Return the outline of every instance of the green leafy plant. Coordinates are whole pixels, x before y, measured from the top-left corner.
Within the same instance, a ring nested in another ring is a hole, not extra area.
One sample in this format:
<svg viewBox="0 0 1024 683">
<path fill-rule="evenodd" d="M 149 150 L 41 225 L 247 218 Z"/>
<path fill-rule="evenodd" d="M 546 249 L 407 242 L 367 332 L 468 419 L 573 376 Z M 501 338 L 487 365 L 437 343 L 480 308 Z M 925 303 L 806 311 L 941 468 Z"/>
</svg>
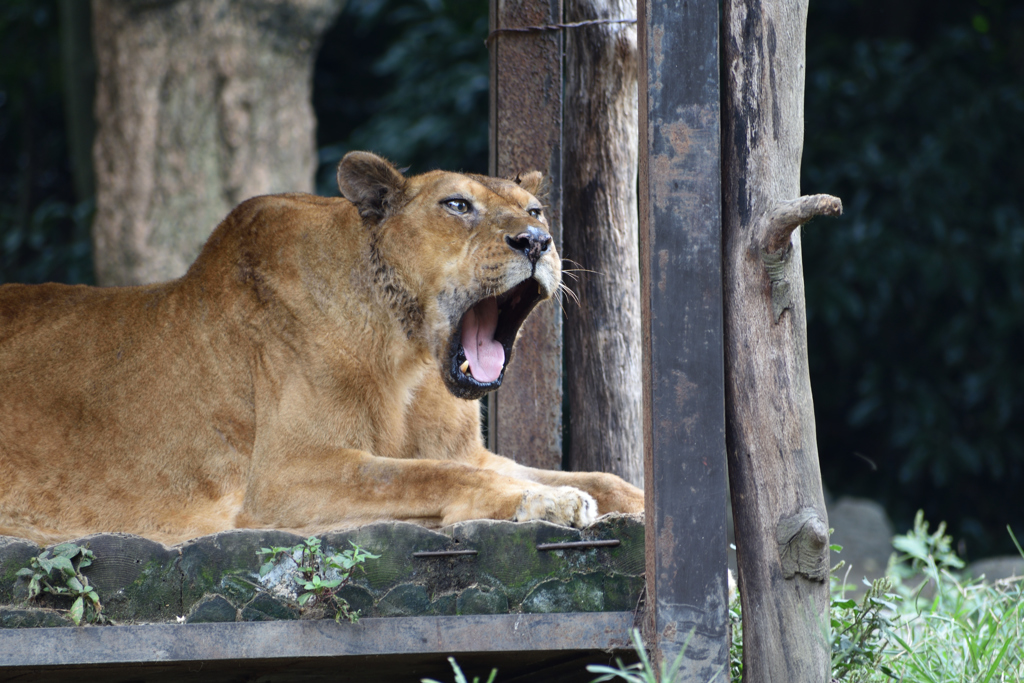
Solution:
<svg viewBox="0 0 1024 683">
<path fill-rule="evenodd" d="M 929 523 L 924 520 L 923 511 L 916 512 L 913 529 L 906 534 L 894 536 L 893 547 L 902 554 L 895 557 L 890 564 L 889 572 L 901 580 L 922 575 L 940 587 L 944 579 L 952 579 L 951 571 L 963 569 L 964 564 L 952 548 L 952 538 L 946 534 L 946 522 L 940 523 L 934 533 L 929 533 Z"/>
<path fill-rule="evenodd" d="M 628 683 L 674 683 L 679 680 L 686 649 L 692 636 L 692 632 L 688 635 L 675 659 L 670 664 L 663 659 L 657 669 L 650 660 L 638 629 L 632 629 L 631 634 L 631 640 L 640 661 L 629 665 L 624 665 L 620 658 L 616 660 L 617 667 L 611 667 L 604 665 L 588 665 L 587 670 L 592 673 L 602 674 L 597 678 L 593 679 L 592 683 L 601 683 L 618 678 L 624 680 Z M 718 680 L 725 664 L 712 676 L 708 683 Z"/>
<path fill-rule="evenodd" d="M 731 635 L 729 654 L 730 680 L 739 683 L 743 680 L 743 643 L 742 612 L 738 589 L 729 604 L 729 619 Z"/>
<path fill-rule="evenodd" d="M 878 671 L 888 676 L 892 676 L 892 670 L 882 660 L 893 652 L 888 648 L 892 642 L 893 617 L 898 609 L 897 602 L 900 598 L 892 593 L 892 581 L 885 576 L 872 582 L 865 582 L 869 587 L 860 603 L 852 599 L 845 599 L 842 594 L 833 596 L 830 609 L 832 676 L 833 680 L 863 681 L 868 673 Z"/>
<path fill-rule="evenodd" d="M 72 543 L 63 543 L 50 550 L 45 550 L 38 556 L 31 559 L 30 566 L 17 571 L 17 576 L 27 578 L 29 582 L 29 600 L 34 599 L 43 593 L 72 598 L 69 615 L 75 625 L 79 626 L 84 620 L 88 623 L 101 623 L 107 621 L 102 614 L 102 607 L 98 594 L 81 570 L 91 565 L 95 558 L 92 551 Z"/>
<path fill-rule="evenodd" d="M 453 669 L 455 676 L 455 683 L 468 683 L 468 680 L 453 656 L 447 658 Z M 486 683 L 493 683 L 497 674 L 497 669 L 495 668 L 491 670 L 491 671 Z M 421 679 L 421 683 L 442 683 L 433 679 Z M 479 683 L 479 677 L 473 677 L 473 683 Z"/>
<path fill-rule="evenodd" d="M 295 568 L 291 570 L 293 579 L 300 587 L 297 600 L 300 606 L 319 604 L 336 608 L 335 620 L 339 621 L 343 617 L 354 623 L 358 620 L 359 612 L 351 610 L 347 601 L 336 594 L 338 590 L 349 583 L 352 573 L 368 559 L 375 559 L 379 557 L 350 542 L 352 549 L 330 554 L 324 552 L 321 540 L 315 537 L 309 537 L 304 541 L 291 547 L 263 547 L 256 554 L 262 557 L 270 556 L 259 569 L 259 576 L 264 577 L 281 562 L 286 560 L 295 564 Z"/>
<path fill-rule="evenodd" d="M 831 615 L 833 679 L 839 681 L 929 683 L 973 681 L 1024 681 L 1024 592 L 1021 578 L 990 583 L 962 578 L 956 571 L 964 567 L 941 523 L 933 533 L 919 511 L 911 530 L 894 538 L 893 545 L 900 552 L 891 559 L 886 577 L 873 581 L 860 604 L 844 597 L 846 587 L 834 583 Z"/>
</svg>

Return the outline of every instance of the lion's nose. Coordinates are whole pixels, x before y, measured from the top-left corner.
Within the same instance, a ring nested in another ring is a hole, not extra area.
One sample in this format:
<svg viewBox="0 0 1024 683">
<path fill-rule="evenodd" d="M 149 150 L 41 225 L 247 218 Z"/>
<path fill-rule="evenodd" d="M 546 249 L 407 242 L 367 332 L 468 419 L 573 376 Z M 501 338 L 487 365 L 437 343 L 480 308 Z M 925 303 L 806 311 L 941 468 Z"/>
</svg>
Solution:
<svg viewBox="0 0 1024 683">
<path fill-rule="evenodd" d="M 505 236 L 506 243 L 513 249 L 526 255 L 533 264 L 537 263 L 541 257 L 551 249 L 552 239 L 548 233 L 534 226 L 529 226 L 527 229 L 514 237 Z"/>
</svg>

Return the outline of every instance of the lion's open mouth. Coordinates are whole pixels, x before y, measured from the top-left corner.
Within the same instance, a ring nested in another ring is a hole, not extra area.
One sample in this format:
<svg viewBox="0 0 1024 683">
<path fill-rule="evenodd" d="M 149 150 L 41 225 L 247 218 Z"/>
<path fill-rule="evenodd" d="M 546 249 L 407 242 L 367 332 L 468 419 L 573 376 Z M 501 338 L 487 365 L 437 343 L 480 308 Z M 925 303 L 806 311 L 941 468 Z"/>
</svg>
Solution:
<svg viewBox="0 0 1024 683">
<path fill-rule="evenodd" d="M 524 320 L 541 299 L 537 280 L 529 278 L 502 294 L 485 298 L 470 307 L 463 315 L 449 343 L 449 356 L 445 381 L 453 394 L 462 398 L 475 399 L 499 387 L 511 355 L 514 342 Z"/>
</svg>

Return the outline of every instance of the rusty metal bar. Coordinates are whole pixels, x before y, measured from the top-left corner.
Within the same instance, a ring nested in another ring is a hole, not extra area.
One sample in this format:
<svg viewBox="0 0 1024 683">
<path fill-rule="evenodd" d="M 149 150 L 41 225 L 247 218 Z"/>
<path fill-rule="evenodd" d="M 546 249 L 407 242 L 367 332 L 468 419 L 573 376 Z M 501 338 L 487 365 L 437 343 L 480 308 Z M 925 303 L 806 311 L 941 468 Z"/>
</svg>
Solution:
<svg viewBox="0 0 1024 683">
<path fill-rule="evenodd" d="M 450 550 L 446 551 L 420 551 L 412 553 L 412 557 L 417 558 L 430 558 L 437 557 L 460 556 L 472 556 L 477 555 L 479 551 L 475 550 Z"/>
<path fill-rule="evenodd" d="M 582 550 L 599 547 L 615 547 L 620 545 L 620 540 L 616 539 L 610 539 L 606 540 L 600 540 L 539 544 L 535 547 L 539 551 L 562 550 Z"/>
<path fill-rule="evenodd" d="M 648 615 L 646 634 L 657 656 L 671 660 L 685 647 L 684 681 L 707 681 L 727 667 L 726 459 L 724 417 L 723 307 L 721 271 L 721 182 L 718 2 L 638 1 L 640 154 L 640 231 L 644 396 L 644 425 Z"/>
<path fill-rule="evenodd" d="M 518 173 L 537 169 L 546 175 L 547 197 L 541 197 L 556 248 L 561 249 L 561 203 L 562 31 L 538 33 L 497 33 L 490 41 L 490 174 L 512 178 Z M 525 465 L 560 470 L 562 459 L 562 322 L 560 310 L 556 302 L 547 302 L 534 311 L 522 329 L 514 359 L 507 369 L 501 390 L 489 396 L 488 437 L 490 449 Z M 490 0 L 490 30 L 559 23 L 562 19 L 562 0 Z"/>
</svg>

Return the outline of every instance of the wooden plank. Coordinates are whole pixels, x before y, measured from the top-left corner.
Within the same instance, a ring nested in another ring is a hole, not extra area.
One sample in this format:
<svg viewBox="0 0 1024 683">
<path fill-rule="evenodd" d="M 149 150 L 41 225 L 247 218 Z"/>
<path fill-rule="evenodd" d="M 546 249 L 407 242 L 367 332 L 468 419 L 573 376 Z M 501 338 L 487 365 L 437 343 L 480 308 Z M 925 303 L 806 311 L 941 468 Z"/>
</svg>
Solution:
<svg viewBox="0 0 1024 683">
<path fill-rule="evenodd" d="M 546 215 L 556 247 L 561 250 L 561 198 L 562 32 L 544 32 L 495 34 L 491 40 L 491 83 L 490 174 L 508 177 L 530 170 L 541 170 L 547 178 Z M 560 470 L 562 459 L 562 311 L 554 301 L 539 306 L 523 326 L 512 363 L 507 369 L 501 390 L 489 396 L 488 427 L 490 449 L 525 465 Z M 491 30 L 558 23 L 562 16 L 562 0 L 490 0 Z"/>
<path fill-rule="evenodd" d="M 617 655 L 629 660 L 632 651 L 627 638 L 635 616 L 632 612 L 484 615 L 445 617 L 370 618 L 351 624 L 334 620 L 133 625 L 77 628 L 0 629 L 0 680 L 71 680 L 77 678 L 84 680 L 223 680 L 230 679 L 359 681 L 366 680 L 419 680 L 425 675 L 449 681 L 452 673 L 444 657 L 453 653 L 469 672 L 486 675 L 492 665 L 502 668 L 501 680 L 517 680 L 517 672 L 527 680 L 592 680 L 585 670 L 586 661 L 606 663 Z M 557 676 L 546 676 L 551 666 L 563 671 Z"/>
<path fill-rule="evenodd" d="M 672 660 L 685 645 L 684 681 L 708 681 L 727 664 L 726 458 L 724 428 L 722 312 L 718 2 L 671 3 L 660 0 L 641 0 L 638 5 L 640 56 L 640 241 L 642 284 L 647 587 L 649 612 L 646 632 L 658 656 Z"/>
</svg>

